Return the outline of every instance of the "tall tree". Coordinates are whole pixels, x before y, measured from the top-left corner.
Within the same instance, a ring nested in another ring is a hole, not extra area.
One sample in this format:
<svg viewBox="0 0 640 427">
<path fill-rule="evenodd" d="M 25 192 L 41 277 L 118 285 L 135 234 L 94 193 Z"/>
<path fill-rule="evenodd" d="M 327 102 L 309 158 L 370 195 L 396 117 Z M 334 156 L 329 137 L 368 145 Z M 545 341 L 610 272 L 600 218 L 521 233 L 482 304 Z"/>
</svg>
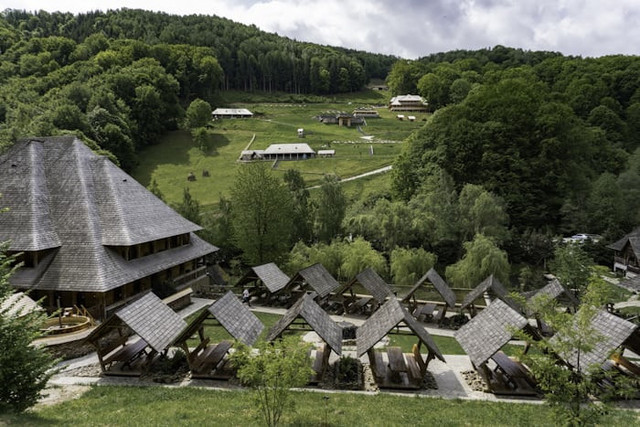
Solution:
<svg viewBox="0 0 640 427">
<path fill-rule="evenodd" d="M 292 196 L 294 213 L 292 236 L 293 241 L 301 240 L 304 242 L 309 242 L 313 239 L 312 220 L 312 213 L 309 201 L 309 192 L 306 188 L 305 180 L 299 170 L 295 169 L 288 169 L 284 175 L 284 180 Z"/>
<path fill-rule="evenodd" d="M 325 175 L 323 182 L 319 190 L 320 192 L 317 202 L 318 204 L 316 212 L 315 224 L 316 236 L 319 241 L 327 243 L 341 234 L 342 229 L 341 225 L 345 215 L 346 209 L 346 198 L 339 182 L 335 175 Z"/>
<path fill-rule="evenodd" d="M 180 204 L 177 206 L 176 211 L 181 215 L 188 220 L 197 224 L 200 224 L 202 221 L 201 217 L 200 204 L 197 200 L 193 198 L 190 192 L 189 188 L 185 187 L 183 191 L 183 198 Z"/>
<path fill-rule="evenodd" d="M 281 261 L 286 255 L 289 250 L 293 215 L 293 206 L 291 194 L 282 181 L 272 173 L 265 163 L 251 163 L 242 166 L 238 169 L 232 189 L 231 196 L 232 220 L 235 244 L 243 253 L 243 257 L 246 262 L 252 265 Z"/>
<path fill-rule="evenodd" d="M 435 265 L 437 258 L 434 254 L 426 251 L 422 248 L 413 249 L 401 248 L 396 248 L 391 253 L 390 269 L 394 284 L 401 286 L 411 286 L 431 268 Z"/>
<path fill-rule="evenodd" d="M 186 128 L 192 129 L 206 126 L 211 120 L 212 109 L 210 104 L 202 99 L 197 98 L 191 102 L 186 111 Z"/>
<path fill-rule="evenodd" d="M 45 348 L 32 345 L 32 341 L 41 336 L 40 329 L 46 318 L 43 312 L 17 313 L 10 312 L 16 305 L 5 304 L 14 291 L 8 281 L 15 270 L 15 259 L 6 253 L 8 244 L 0 244 L 0 308 L 0 372 L 0 413 L 9 412 L 21 412 L 34 405 L 41 396 L 49 378 L 52 374 L 51 370 L 54 361 Z"/>
<path fill-rule="evenodd" d="M 508 283 L 510 268 L 506 252 L 502 250 L 490 239 L 478 233 L 473 240 L 464 244 L 465 253 L 462 259 L 456 263 L 446 268 L 446 278 L 457 287 L 470 288 L 474 287 L 487 277 L 492 274 L 496 277 L 503 283 Z"/>
</svg>

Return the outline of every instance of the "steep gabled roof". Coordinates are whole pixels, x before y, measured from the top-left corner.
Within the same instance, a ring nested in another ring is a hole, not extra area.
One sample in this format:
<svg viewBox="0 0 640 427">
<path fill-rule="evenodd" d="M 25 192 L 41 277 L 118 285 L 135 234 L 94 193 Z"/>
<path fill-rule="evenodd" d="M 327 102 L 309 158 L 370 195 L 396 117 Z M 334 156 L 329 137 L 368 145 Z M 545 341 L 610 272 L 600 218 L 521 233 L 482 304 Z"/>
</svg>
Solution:
<svg viewBox="0 0 640 427">
<path fill-rule="evenodd" d="M 162 352 L 171 345 L 187 325 L 184 320 L 153 293 L 150 292 L 117 311 L 112 315 L 89 335 L 86 340 L 92 342 L 96 341 L 113 327 L 122 324 L 127 326 L 149 345 L 153 349 L 158 352 Z"/>
<path fill-rule="evenodd" d="M 594 365 L 601 364 L 608 359 L 612 352 L 622 345 L 628 339 L 635 333 L 638 333 L 638 325 L 632 323 L 604 310 L 598 310 L 593 316 L 590 322 L 590 327 L 594 332 L 596 336 L 596 341 L 591 351 L 579 353 L 580 371 L 584 372 Z M 559 353 L 561 357 L 572 366 L 577 367 L 578 363 L 578 353 L 573 350 L 570 354 L 566 354 Z M 559 332 L 551 338 L 550 344 L 563 339 L 564 335 Z"/>
<path fill-rule="evenodd" d="M 637 258 L 640 258 L 640 226 L 631 232 L 627 234 L 617 241 L 607 246 L 607 247 L 616 251 L 622 251 L 628 242 Z"/>
<path fill-rule="evenodd" d="M 233 337 L 250 346 L 253 345 L 258 338 L 264 327 L 261 321 L 243 304 L 240 301 L 232 291 L 230 291 L 210 306 L 207 309 L 229 333 Z"/>
<path fill-rule="evenodd" d="M 559 280 L 555 278 L 542 288 L 537 291 L 531 296 L 527 299 L 529 303 L 534 297 L 541 295 L 547 295 L 551 299 L 556 299 L 562 295 L 565 295 L 569 302 L 573 307 L 577 307 L 580 303 L 572 292 L 567 290 L 559 281 Z"/>
<path fill-rule="evenodd" d="M 334 322 L 331 318 L 314 300 L 315 295 L 312 293 L 308 293 L 299 298 L 296 302 L 271 329 L 267 338 L 268 341 L 272 341 L 282 334 L 296 319 L 301 318 L 327 343 L 336 354 L 341 355 L 342 337 L 342 328 Z"/>
<path fill-rule="evenodd" d="M 435 269 L 432 268 L 420 278 L 403 299 L 403 301 L 408 301 L 411 296 L 422 286 L 427 282 L 431 283 L 438 293 L 439 293 L 450 308 L 455 308 L 456 300 L 456 296 L 455 294 L 444 280 L 437 272 Z"/>
<path fill-rule="evenodd" d="M 81 141 L 74 137 L 29 138 L 18 142 L 0 157 L 0 175 L 6 175 L 7 180 L 0 179 L 1 204 L 17 215 L 25 215 L 25 219 L 17 220 L 14 214 L 0 215 L 0 240 L 13 239 L 11 250 L 34 250 L 53 249 L 53 253 L 45 255 L 44 262 L 33 269 L 25 268 L 12 282 L 15 286 L 51 290 L 90 292 L 104 292 L 186 261 L 215 252 L 217 248 L 201 240 L 191 232 L 201 229 L 197 225 L 187 221 L 105 158 L 95 154 Z M 190 232 L 191 243 L 130 261 L 124 259 L 109 246 L 128 246 Z M 22 182 L 30 182 L 25 188 L 18 186 Z"/>
<path fill-rule="evenodd" d="M 270 292 L 274 293 L 285 287 L 290 279 L 274 262 L 253 267 L 248 271 L 245 274 L 238 282 L 236 286 L 241 286 L 249 282 L 257 280 L 261 280 Z"/>
<path fill-rule="evenodd" d="M 12 241 L 8 250 L 17 251 L 36 251 L 54 248 L 61 246 L 61 240 L 56 230 L 50 210 L 50 196 L 45 170 L 45 152 L 43 144 L 18 142 L 6 152 L 0 156 L 0 208 L 10 208 L 0 216 L 0 241 Z"/>
<path fill-rule="evenodd" d="M 387 283 L 371 268 L 368 267 L 356 275 L 351 281 L 334 291 L 340 295 L 357 283 L 360 283 L 373 297 L 377 301 L 381 303 L 385 301 L 386 298 L 393 296 L 391 289 Z"/>
<path fill-rule="evenodd" d="M 391 298 L 386 302 L 361 325 L 356 331 L 357 353 L 358 357 L 365 353 L 370 349 L 393 329 L 401 323 L 408 327 L 427 347 L 430 353 L 432 353 L 444 363 L 445 359 L 431 336 L 424 327 L 417 322 L 400 303 L 396 298 Z"/>
<path fill-rule="evenodd" d="M 518 330 L 523 328 L 528 325 L 527 319 L 500 299 L 496 299 L 486 308 L 459 329 L 454 335 L 475 366 L 478 367 L 485 363 L 511 339 L 513 335 L 512 330 Z"/>
<path fill-rule="evenodd" d="M 36 311 L 43 311 L 42 307 L 35 301 L 23 292 L 17 292 L 8 296 L 0 305 L 0 316 L 15 317 L 20 317 Z"/>
<path fill-rule="evenodd" d="M 290 279 L 285 288 L 290 288 L 298 284 L 302 287 L 310 291 L 315 291 L 319 297 L 323 297 L 327 295 L 340 287 L 339 283 L 328 271 L 322 264 L 317 263 L 301 270 Z"/>
<path fill-rule="evenodd" d="M 461 305 L 462 310 L 470 305 L 485 292 L 491 289 L 495 293 L 498 298 L 504 299 L 508 297 L 508 293 L 506 289 L 496 277 L 492 274 L 482 282 L 465 296 Z"/>
</svg>

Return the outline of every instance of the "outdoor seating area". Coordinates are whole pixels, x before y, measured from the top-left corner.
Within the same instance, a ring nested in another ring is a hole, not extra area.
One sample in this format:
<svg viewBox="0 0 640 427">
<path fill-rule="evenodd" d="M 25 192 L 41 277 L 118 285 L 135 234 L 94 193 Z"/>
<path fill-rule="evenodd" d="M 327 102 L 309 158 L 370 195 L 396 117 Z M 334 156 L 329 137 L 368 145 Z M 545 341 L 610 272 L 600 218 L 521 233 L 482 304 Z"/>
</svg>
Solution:
<svg viewBox="0 0 640 427">
<path fill-rule="evenodd" d="M 115 375 L 138 376 L 146 371 L 156 356 L 166 352 L 180 332 L 187 326 L 185 321 L 174 311 L 154 294 L 150 292 L 137 300 L 117 311 L 88 335 L 85 340 L 93 346 L 96 350 L 102 372 L 108 375 Z M 136 334 L 139 338 L 131 338 L 131 334 Z"/>
<path fill-rule="evenodd" d="M 226 357 L 233 345 L 232 339 L 240 341 L 249 346 L 253 345 L 264 328 L 260 320 L 230 291 L 209 306 L 196 317 L 191 322 L 175 340 L 174 344 L 179 347 L 185 352 L 191 373 L 192 378 L 229 379 L 235 375 L 235 369 L 227 361 Z M 224 339 L 217 343 L 212 343 L 205 327 L 214 327 L 223 328 L 229 335 L 230 339 Z M 196 347 L 192 347 L 194 336 L 198 343 Z"/>
<path fill-rule="evenodd" d="M 442 277 L 437 273 L 435 269 L 431 268 L 428 272 L 423 275 L 403 298 L 402 302 L 408 305 L 408 308 L 417 320 L 424 322 L 434 322 L 440 324 L 444 319 L 448 308 L 456 309 L 456 295 Z M 427 302 L 423 303 L 418 300 L 416 296 L 417 292 L 422 289 L 428 289 L 433 288 L 442 298 L 443 303 Z"/>
</svg>

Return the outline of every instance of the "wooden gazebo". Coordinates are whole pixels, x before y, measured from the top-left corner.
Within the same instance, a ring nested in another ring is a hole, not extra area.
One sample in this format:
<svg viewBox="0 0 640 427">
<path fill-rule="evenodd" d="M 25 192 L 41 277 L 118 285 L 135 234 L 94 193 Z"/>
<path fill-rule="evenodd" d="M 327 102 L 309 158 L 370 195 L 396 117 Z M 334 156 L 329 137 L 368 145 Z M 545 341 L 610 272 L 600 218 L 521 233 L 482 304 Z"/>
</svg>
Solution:
<svg viewBox="0 0 640 427">
<path fill-rule="evenodd" d="M 138 375 L 150 365 L 156 355 L 166 351 L 174 342 L 176 338 L 187 325 L 183 319 L 154 294 L 150 292 L 118 310 L 89 334 L 85 340 L 95 347 L 101 368 L 103 373 L 114 375 Z M 138 339 L 128 339 L 131 332 L 138 335 Z"/>
<path fill-rule="evenodd" d="M 192 377 L 197 378 L 230 379 L 236 372 L 227 362 L 226 356 L 234 344 L 231 340 L 223 340 L 218 343 L 210 343 L 210 337 L 206 335 L 205 326 L 220 326 L 226 330 L 231 337 L 249 346 L 253 345 L 258 338 L 264 327 L 260 320 L 235 296 L 233 292 L 229 292 L 205 309 L 195 318 L 191 322 L 175 340 L 175 344 L 185 351 Z M 197 334 L 199 342 L 195 348 L 189 348 L 189 340 Z"/>
<path fill-rule="evenodd" d="M 390 298 L 357 329 L 357 352 L 358 358 L 367 353 L 377 384 L 382 388 L 419 389 L 422 385 L 424 376 L 432 359 L 437 358 L 445 363 L 445 360 L 432 337 L 422 325 L 418 323 L 396 298 Z M 415 335 L 419 341 L 413 346 L 412 353 L 404 354 L 400 347 L 387 347 L 386 354 L 374 350 L 374 346 L 387 335 L 394 332 L 400 334 Z M 425 345 L 428 353 L 424 359 L 420 352 L 421 344 Z"/>
<path fill-rule="evenodd" d="M 287 330 L 294 331 L 314 331 L 323 340 L 325 344 L 315 350 L 315 358 L 312 367 L 315 374 L 309 383 L 316 383 L 320 381 L 329 362 L 329 357 L 332 349 L 339 357 L 342 351 L 342 328 L 337 324 L 331 318 L 314 300 L 314 293 L 308 293 L 300 297 L 287 311 L 281 319 L 271 328 L 267 337 L 267 341 L 272 341 L 282 336 Z"/>
<path fill-rule="evenodd" d="M 591 319 L 590 326 L 596 336 L 595 342 L 590 350 L 579 354 L 575 350 L 568 354 L 559 353 L 561 358 L 571 367 L 584 373 L 593 366 L 602 366 L 605 370 L 613 366 L 626 374 L 640 379 L 640 365 L 637 361 L 637 357 L 640 356 L 640 330 L 639 326 L 604 310 L 597 310 Z M 559 332 L 549 341 L 553 345 L 554 341 L 565 339 Z M 624 355 L 625 351 L 635 353 L 635 362 Z"/>
<path fill-rule="evenodd" d="M 249 295 L 254 296 L 269 298 L 286 286 L 290 279 L 275 263 L 268 263 L 262 265 L 251 267 L 240 279 L 236 285 L 238 287 L 242 287 L 249 284 L 253 284 Z"/>
<path fill-rule="evenodd" d="M 545 298 L 549 301 L 559 301 L 561 298 L 568 311 L 575 313 L 579 305 L 579 302 L 572 291 L 567 290 L 558 280 L 554 278 L 547 285 L 527 296 L 526 313 L 529 317 L 535 317 L 538 328 L 541 334 L 545 336 L 551 336 L 555 332 L 540 318 L 539 314 L 530 309 L 533 301 L 538 298 Z"/>
<path fill-rule="evenodd" d="M 359 273 L 351 280 L 347 283 L 334 291 L 335 297 L 342 305 L 343 311 L 350 314 L 355 313 L 372 313 L 389 298 L 394 296 L 389 285 L 372 269 L 369 267 Z M 358 295 L 353 289 L 356 284 L 362 285 L 369 294 L 367 295 Z"/>
<path fill-rule="evenodd" d="M 535 334 L 524 316 L 501 300 L 497 298 L 476 316 L 458 330 L 454 336 L 469 357 L 472 364 L 478 373 L 482 376 L 490 390 L 496 394 L 521 395 L 536 395 L 535 382 L 528 369 L 522 364 L 504 354 L 501 350 L 513 337 L 514 331 L 525 329 L 528 333 Z M 495 366 L 493 370 L 488 366 L 491 359 Z"/>
<path fill-rule="evenodd" d="M 409 309 L 416 319 L 421 320 L 428 320 L 434 317 L 433 314 L 436 308 L 436 304 L 428 302 L 424 303 L 419 302 L 416 297 L 416 293 L 420 288 L 427 287 L 430 283 L 445 302 L 438 310 L 434 320 L 440 322 L 445 316 L 447 308 L 455 309 L 456 303 L 456 296 L 453 291 L 435 269 L 431 268 L 428 272 L 423 275 L 403 298 L 402 302 L 408 305 Z"/>
<path fill-rule="evenodd" d="M 520 312 L 520 309 L 514 301 L 509 298 L 508 292 L 502 283 L 492 274 L 483 281 L 466 295 L 463 300 L 461 306 L 461 310 L 468 309 L 472 317 L 476 315 L 475 301 L 487 292 L 491 292 L 496 297 L 500 299 L 510 306 Z"/>
<path fill-rule="evenodd" d="M 340 287 L 339 283 L 322 264 L 316 263 L 297 272 L 278 293 L 278 295 L 290 301 L 297 301 L 299 297 L 309 292 L 313 292 L 318 303 L 322 305 L 326 301 L 330 294 Z"/>
</svg>

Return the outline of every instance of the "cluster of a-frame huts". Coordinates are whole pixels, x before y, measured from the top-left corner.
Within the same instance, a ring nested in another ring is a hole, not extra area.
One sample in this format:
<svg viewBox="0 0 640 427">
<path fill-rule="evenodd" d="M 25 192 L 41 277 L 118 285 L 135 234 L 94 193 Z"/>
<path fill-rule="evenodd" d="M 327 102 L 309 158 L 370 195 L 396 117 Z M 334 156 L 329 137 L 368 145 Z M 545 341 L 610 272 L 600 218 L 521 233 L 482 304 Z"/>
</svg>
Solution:
<svg viewBox="0 0 640 427">
<path fill-rule="evenodd" d="M 458 305 L 455 293 L 434 269 L 425 274 L 405 296 L 398 298 L 387 283 L 369 267 L 343 286 L 319 263 L 301 270 L 291 278 L 272 263 L 251 268 L 237 284 L 251 290 L 252 302 L 285 304 L 289 309 L 268 332 L 266 340 L 272 342 L 290 331 L 314 331 L 321 341 L 309 355 L 314 373 L 309 384 L 321 382 L 332 353 L 337 357 L 348 355 L 367 360 L 379 388 L 421 389 L 430 362 L 436 358 L 445 363 L 445 358 L 422 321 L 439 322 L 448 310 L 466 311 L 470 318 L 454 335 L 491 392 L 498 394 L 537 395 L 535 378 L 524 364 L 501 351 L 514 337 L 515 331 L 524 329 L 533 340 L 554 333 L 539 318 L 511 299 L 505 287 L 492 275 L 471 290 Z M 255 343 L 265 326 L 234 293 L 230 291 L 202 311 L 188 323 L 151 293 L 119 310 L 92 332 L 87 339 L 96 349 L 103 373 L 116 375 L 139 374 L 160 354 L 166 354 L 171 347 L 181 348 L 185 352 L 192 378 L 230 379 L 236 373 L 227 356 L 233 351 L 234 340 L 211 341 L 205 326 L 220 325 L 232 338 L 250 346 Z M 593 349 L 581 355 L 582 364 L 577 365 L 573 354 L 559 355 L 558 361 L 570 369 L 581 369 L 594 364 L 640 378 L 640 367 L 623 356 L 626 350 L 640 355 L 640 330 L 637 325 L 605 310 L 599 310 L 592 320 L 591 327 L 602 336 Z M 550 299 L 563 299 L 567 310 L 574 310 L 578 304 L 576 297 L 555 279 L 528 298 L 543 295 Z M 417 340 L 409 354 L 392 345 L 381 350 L 377 344 L 392 333 L 413 335 Z M 328 307 L 336 308 L 336 304 L 346 313 L 356 313 L 366 316 L 360 326 L 335 322 L 327 311 Z M 435 303 L 416 299 L 416 290 L 430 285 L 443 299 Z M 368 294 L 354 293 L 355 284 L 360 285 Z M 475 305 L 484 297 L 487 302 L 483 308 Z M 355 328 L 355 340 L 349 335 Z"/>
</svg>

